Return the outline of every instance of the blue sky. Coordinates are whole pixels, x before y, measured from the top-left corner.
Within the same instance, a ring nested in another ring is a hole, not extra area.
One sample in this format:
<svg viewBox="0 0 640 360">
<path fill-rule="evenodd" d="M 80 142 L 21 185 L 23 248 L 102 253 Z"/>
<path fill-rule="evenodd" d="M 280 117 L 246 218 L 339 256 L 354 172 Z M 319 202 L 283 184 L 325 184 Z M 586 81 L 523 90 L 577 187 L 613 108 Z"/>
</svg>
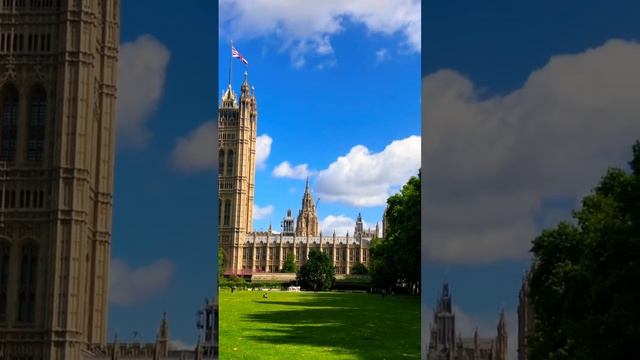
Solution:
<svg viewBox="0 0 640 360">
<path fill-rule="evenodd" d="M 275 10 L 269 1 L 238 2 L 221 1 L 222 23 L 217 27 L 217 3 L 200 1 L 184 6 L 142 0 L 122 2 L 122 12 L 118 107 L 118 124 L 109 320 L 109 340 L 117 330 L 121 341 L 130 341 L 135 330 L 142 340 L 153 341 L 163 310 L 168 312 L 171 338 L 189 346 L 196 341 L 195 312 L 201 308 L 204 298 L 213 295 L 216 275 L 216 152 L 216 117 L 220 92 L 227 84 L 229 37 L 250 62 L 248 78 L 257 91 L 262 166 L 256 173 L 256 204 L 263 209 L 254 226 L 265 229 L 271 221 L 276 229 L 288 206 L 296 213 L 304 190 L 304 163 L 309 173 L 315 197 L 321 197 L 318 212 L 326 227 L 352 232 L 352 221 L 360 210 L 366 222 L 374 226 L 381 216 L 384 200 L 418 170 L 420 162 L 420 79 L 419 4 L 414 1 L 389 2 L 380 8 L 309 3 L 298 11 L 291 7 Z M 234 88 L 238 90 L 244 69 L 237 59 L 234 65 Z"/>
<path fill-rule="evenodd" d="M 469 337 L 477 325 L 483 336 L 494 336 L 500 308 L 507 310 L 511 356 L 515 350 L 517 296 L 523 271 L 530 261 L 527 252 L 531 241 L 542 229 L 569 217 L 570 212 L 597 182 L 608 166 L 623 166 L 630 157 L 631 145 L 640 132 L 637 106 L 632 98 L 640 88 L 636 65 L 640 55 L 639 4 L 629 1 L 609 4 L 587 2 L 538 2 L 525 4 L 506 1 L 490 2 L 453 1 L 449 2 L 425 2 L 423 7 L 422 68 L 425 101 L 423 131 L 423 162 L 425 169 L 425 237 L 423 241 L 423 301 L 426 308 L 432 308 L 443 279 L 448 279 L 458 311 L 459 329 Z M 424 320 L 430 322 L 433 314 L 428 312 Z"/>
<path fill-rule="evenodd" d="M 131 341 L 133 331 L 139 331 L 141 340 L 154 340 L 164 310 L 168 312 L 171 337 L 189 344 L 196 343 L 195 312 L 201 309 L 205 298 L 213 296 L 216 265 L 215 260 L 217 184 L 216 174 L 212 169 L 193 176 L 177 171 L 170 160 L 179 137 L 216 115 L 216 30 L 217 8 L 212 1 L 194 1 L 188 6 L 179 6 L 166 2 L 137 0 L 122 2 L 118 127 L 113 219 L 111 287 L 109 313 L 109 340 L 117 330 L 120 341 Z"/>
</svg>

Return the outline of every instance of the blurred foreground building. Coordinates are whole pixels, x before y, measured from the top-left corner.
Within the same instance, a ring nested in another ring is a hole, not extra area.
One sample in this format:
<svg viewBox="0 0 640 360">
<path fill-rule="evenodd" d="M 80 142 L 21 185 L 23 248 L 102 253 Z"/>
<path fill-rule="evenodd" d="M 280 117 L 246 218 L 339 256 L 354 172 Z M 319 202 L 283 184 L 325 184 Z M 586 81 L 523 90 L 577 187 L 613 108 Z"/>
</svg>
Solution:
<svg viewBox="0 0 640 360">
<path fill-rule="evenodd" d="M 0 0 L 0 359 L 57 360 L 74 360 L 88 358 L 152 359 L 181 358 L 170 350 L 167 319 L 163 321 L 155 344 L 107 344 L 107 320 L 112 221 L 118 55 L 120 39 L 120 0 Z M 217 351 L 217 304 L 207 304 L 203 313 L 208 319 L 202 323 L 203 334 L 193 358 L 212 358 Z"/>
</svg>

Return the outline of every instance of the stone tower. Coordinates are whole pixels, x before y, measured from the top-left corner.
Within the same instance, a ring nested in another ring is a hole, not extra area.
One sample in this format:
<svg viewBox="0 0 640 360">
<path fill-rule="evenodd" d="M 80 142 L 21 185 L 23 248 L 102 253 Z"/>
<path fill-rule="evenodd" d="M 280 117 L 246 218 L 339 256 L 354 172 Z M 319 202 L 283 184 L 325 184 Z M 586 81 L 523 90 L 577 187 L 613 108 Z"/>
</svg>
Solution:
<svg viewBox="0 0 640 360">
<path fill-rule="evenodd" d="M 296 236 L 317 236 L 319 231 L 318 219 L 309 184 L 309 180 L 307 176 L 305 192 L 303 196 L 301 207 L 297 218 L 296 229 Z"/>
<path fill-rule="evenodd" d="M 354 232 L 354 236 L 363 235 L 364 231 L 363 226 L 363 222 L 362 218 L 361 213 L 359 213 L 355 224 Z"/>
<path fill-rule="evenodd" d="M 110 254 L 116 101 L 117 62 L 119 39 L 119 0 L 1 0 L 0 5 L 0 238 L 0 353 L 5 358 L 46 359 L 79 359 L 89 344 L 106 343 L 107 297 Z"/>
<path fill-rule="evenodd" d="M 526 360 L 529 356 L 529 343 L 528 339 L 533 333 L 535 329 L 534 326 L 534 314 L 533 307 L 531 303 L 530 284 L 533 268 L 532 270 L 526 272 L 523 278 L 521 288 L 519 293 L 518 318 L 518 360 Z"/>
<path fill-rule="evenodd" d="M 295 234 L 294 219 L 293 220 L 291 209 L 287 209 L 287 216 L 283 219 L 282 224 L 282 233 L 283 235 L 292 236 Z"/>
<path fill-rule="evenodd" d="M 431 337 L 429 347 L 430 354 L 438 354 L 438 359 L 443 358 L 451 359 L 452 358 L 456 343 L 455 332 L 455 315 L 452 309 L 452 299 L 449 290 L 448 283 L 444 283 L 441 295 L 434 313 L 434 318 L 431 333 Z"/>
<path fill-rule="evenodd" d="M 508 340 L 507 329 L 506 324 L 506 320 L 504 310 L 502 310 L 500 316 L 499 321 L 497 326 L 496 349 L 496 360 L 507 360 Z"/>
<path fill-rule="evenodd" d="M 241 86 L 241 92 L 239 102 L 230 83 L 223 96 L 219 110 L 218 127 L 218 149 L 219 211 L 219 244 L 223 250 L 225 258 L 225 272 L 236 272 L 242 268 L 242 254 L 239 250 L 239 246 L 243 241 L 246 233 L 252 231 L 254 195 L 257 118 L 258 114 L 255 93 L 249 89 L 247 74 L 245 71 L 244 81 Z"/>
</svg>

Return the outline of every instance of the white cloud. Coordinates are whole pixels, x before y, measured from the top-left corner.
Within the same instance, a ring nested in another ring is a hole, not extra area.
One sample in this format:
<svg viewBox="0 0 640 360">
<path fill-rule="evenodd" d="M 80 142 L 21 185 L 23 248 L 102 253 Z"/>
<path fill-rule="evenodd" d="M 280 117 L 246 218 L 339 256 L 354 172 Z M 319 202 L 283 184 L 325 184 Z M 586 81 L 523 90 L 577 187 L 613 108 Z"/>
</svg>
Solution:
<svg viewBox="0 0 640 360">
<path fill-rule="evenodd" d="M 378 63 L 382 62 L 388 59 L 389 58 L 388 49 L 384 48 L 382 48 L 377 51 L 376 52 L 376 58 Z"/>
<path fill-rule="evenodd" d="M 308 176 L 313 175 L 313 172 L 308 169 L 308 164 L 303 164 L 292 166 L 288 161 L 284 161 L 274 168 L 272 174 L 274 177 L 281 178 L 304 179 Z"/>
<path fill-rule="evenodd" d="M 294 67 L 302 67 L 305 63 L 305 58 L 310 54 L 321 57 L 334 56 L 334 50 L 331 44 L 331 38 L 343 30 L 345 21 L 363 24 L 370 33 L 388 35 L 399 33 L 405 38 L 403 46 L 411 51 L 420 51 L 421 41 L 421 2 L 417 0 L 371 0 L 361 1 L 265 0 L 248 0 L 244 1 L 220 0 L 220 16 L 221 32 L 230 38 L 236 39 L 274 36 L 278 38 L 283 50 L 289 51 Z"/>
<path fill-rule="evenodd" d="M 326 169 L 319 172 L 317 182 L 318 192 L 323 201 L 336 202 L 343 202 L 351 205 L 366 207 L 384 205 L 392 191 L 403 185 L 412 176 L 417 175 L 420 165 L 420 151 L 421 145 L 419 136 L 411 136 L 404 139 L 394 141 L 379 153 L 371 153 L 366 147 L 359 145 L 353 147 L 347 155 L 340 157 Z"/>
<path fill-rule="evenodd" d="M 147 298 L 161 292 L 169 287 L 174 271 L 174 264 L 167 260 L 161 259 L 149 265 L 133 268 L 122 259 L 116 258 L 111 260 L 110 273 L 110 288 L 109 298 L 110 302 L 120 305 L 132 305 L 143 301 Z"/>
<path fill-rule="evenodd" d="M 337 236 L 344 236 L 347 232 L 351 235 L 353 235 L 355 228 L 355 219 L 344 215 L 329 215 L 321 220 L 319 225 L 323 235 L 332 235 L 335 230 Z M 371 229 L 371 230 L 375 229 L 375 224 L 370 224 L 363 220 L 363 228 L 366 230 Z"/>
<path fill-rule="evenodd" d="M 150 35 L 142 35 L 132 42 L 125 43 L 120 46 L 118 69 L 118 118 L 117 123 L 118 145 L 128 147 L 140 147 L 146 144 L 151 134 L 145 123 L 148 118 L 156 108 L 161 97 L 164 85 L 166 70 L 170 57 L 170 53 L 166 46 Z"/>
<path fill-rule="evenodd" d="M 171 156 L 171 160 L 174 167 L 184 171 L 193 171 L 211 169 L 215 169 L 217 165 L 217 127 L 215 121 L 207 121 L 195 130 L 185 137 L 179 137 Z"/>
<path fill-rule="evenodd" d="M 272 215 L 272 214 L 274 210 L 274 206 L 273 205 L 269 205 L 262 207 L 261 207 L 256 204 L 254 204 L 254 214 L 253 216 L 254 220 L 258 220 L 266 218 Z"/>
<path fill-rule="evenodd" d="M 266 162 L 270 154 L 272 142 L 272 139 L 268 134 L 264 134 L 256 137 L 256 169 L 262 169 L 266 166 Z"/>
<path fill-rule="evenodd" d="M 569 198 L 583 196 L 594 186 L 609 166 L 623 166 L 630 158 L 631 146 L 640 133 L 639 113 L 640 73 L 636 70 L 640 59 L 640 43 L 612 40 L 602 46 L 573 55 L 554 56 L 543 68 L 532 73 L 521 88 L 500 96 L 482 97 L 471 81 L 462 75 L 450 70 L 442 70 L 423 78 L 423 112 L 425 121 L 424 158 L 425 207 L 423 211 L 428 237 L 423 240 L 424 260 L 451 263 L 483 263 L 503 259 L 519 259 L 526 256 L 532 240 L 539 232 L 533 215 L 543 213 L 551 224 L 560 218 L 558 209 L 547 209 L 542 201 L 560 196 Z M 567 208 L 564 217 L 570 217 Z"/>
</svg>

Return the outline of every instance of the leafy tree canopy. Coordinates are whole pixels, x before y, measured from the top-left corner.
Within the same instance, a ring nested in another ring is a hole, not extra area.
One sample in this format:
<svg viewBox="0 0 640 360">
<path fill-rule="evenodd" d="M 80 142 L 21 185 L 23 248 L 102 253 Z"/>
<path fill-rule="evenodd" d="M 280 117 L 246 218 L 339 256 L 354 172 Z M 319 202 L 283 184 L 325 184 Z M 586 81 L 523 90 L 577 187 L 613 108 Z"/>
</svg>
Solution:
<svg viewBox="0 0 640 360">
<path fill-rule="evenodd" d="M 575 223 L 563 222 L 553 229 L 544 231 L 533 243 L 534 263 L 531 281 L 531 299 L 536 319 L 534 332 L 531 337 L 531 359 L 625 359 L 638 358 L 637 341 L 640 335 L 640 141 L 634 145 L 630 173 L 620 169 L 610 169 L 590 195 L 583 199 L 581 209 L 574 212 Z"/>
<path fill-rule="evenodd" d="M 295 262 L 294 256 L 292 252 L 288 252 L 284 263 L 282 272 L 287 273 L 296 273 L 297 271 L 297 266 Z"/>
<path fill-rule="evenodd" d="M 308 260 L 300 268 L 297 274 L 297 279 L 301 287 L 308 290 L 317 291 L 329 291 L 335 282 L 335 271 L 331 260 L 326 253 L 315 250 L 309 252 Z"/>
</svg>

